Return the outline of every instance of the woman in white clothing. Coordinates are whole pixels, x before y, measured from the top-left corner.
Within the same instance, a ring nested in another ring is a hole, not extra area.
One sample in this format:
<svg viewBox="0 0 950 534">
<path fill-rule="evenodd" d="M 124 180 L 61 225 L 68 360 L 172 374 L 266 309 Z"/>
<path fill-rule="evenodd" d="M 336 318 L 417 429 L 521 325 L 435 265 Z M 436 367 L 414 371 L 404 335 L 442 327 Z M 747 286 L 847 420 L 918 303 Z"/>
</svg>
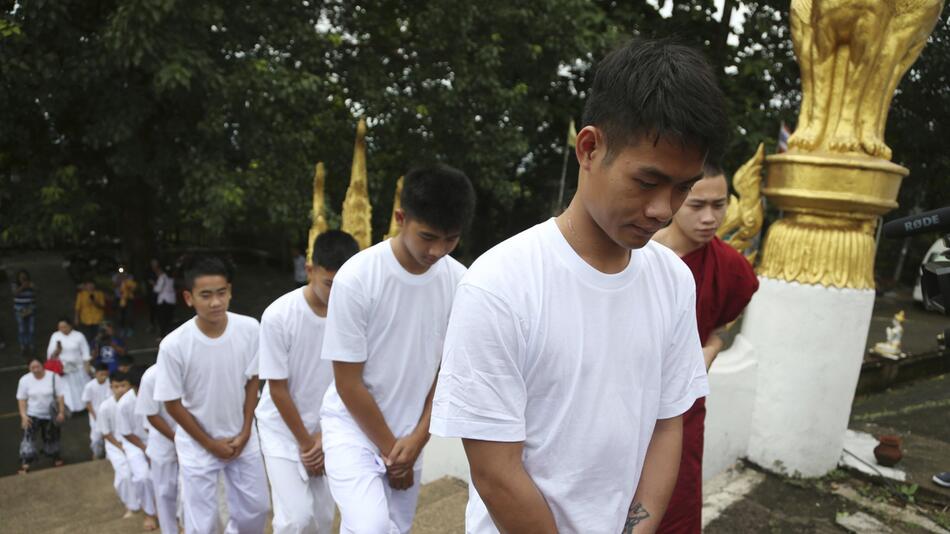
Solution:
<svg viewBox="0 0 950 534">
<path fill-rule="evenodd" d="M 63 366 L 63 393 L 66 404 L 72 412 L 78 412 L 85 409 L 81 396 L 85 385 L 91 378 L 87 369 L 91 358 L 89 346 L 83 334 L 74 329 L 71 321 L 64 317 L 59 320 L 56 331 L 51 335 L 47 351 L 47 359 L 59 359 Z"/>
<path fill-rule="evenodd" d="M 34 442 L 37 431 L 42 437 L 42 452 L 54 459 L 54 465 L 59 466 L 63 463 L 60 457 L 60 430 L 58 425 L 64 421 L 64 400 L 62 390 L 62 381 L 52 372 L 47 372 L 40 360 L 35 358 L 29 362 L 29 372 L 20 378 L 16 394 L 21 422 L 24 433 L 20 448 L 21 467 L 19 472 L 24 475 L 38 455 Z M 55 397 L 55 411 L 51 408 Z"/>
</svg>

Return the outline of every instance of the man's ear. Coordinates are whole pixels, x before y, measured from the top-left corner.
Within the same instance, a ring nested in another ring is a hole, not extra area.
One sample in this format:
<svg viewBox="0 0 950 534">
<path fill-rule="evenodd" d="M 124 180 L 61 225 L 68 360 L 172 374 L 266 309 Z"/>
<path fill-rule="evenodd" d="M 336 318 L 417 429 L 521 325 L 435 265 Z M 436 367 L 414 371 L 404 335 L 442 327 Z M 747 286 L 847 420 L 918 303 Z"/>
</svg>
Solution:
<svg viewBox="0 0 950 534">
<path fill-rule="evenodd" d="M 596 157 L 601 157 L 606 150 L 606 145 L 605 138 L 602 131 L 595 126 L 587 125 L 577 134 L 575 148 L 575 153 L 579 166 L 586 171 L 589 171 L 593 162 Z"/>
<path fill-rule="evenodd" d="M 395 219 L 399 227 L 402 228 L 405 223 L 406 217 L 405 211 L 400 208 L 394 211 Z"/>
<path fill-rule="evenodd" d="M 193 296 L 191 292 L 192 291 L 185 289 L 187 290 L 183 290 L 182 294 L 185 302 L 188 307 L 193 308 Z"/>
</svg>

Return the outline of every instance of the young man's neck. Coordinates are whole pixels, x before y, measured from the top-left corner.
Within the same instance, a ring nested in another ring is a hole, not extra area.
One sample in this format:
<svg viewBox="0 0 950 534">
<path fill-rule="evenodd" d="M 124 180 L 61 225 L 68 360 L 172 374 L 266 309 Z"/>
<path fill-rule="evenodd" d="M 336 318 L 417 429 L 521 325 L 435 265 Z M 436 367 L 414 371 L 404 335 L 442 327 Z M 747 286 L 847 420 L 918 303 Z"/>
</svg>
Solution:
<svg viewBox="0 0 950 534">
<path fill-rule="evenodd" d="M 675 252 L 679 257 L 683 257 L 704 246 L 709 242 L 697 242 L 688 238 L 674 222 L 657 232 L 653 239 L 666 246 Z"/>
<path fill-rule="evenodd" d="M 402 232 L 391 239 L 391 247 L 396 258 L 401 267 L 411 274 L 417 275 L 424 274 L 431 267 L 418 263 L 409 251 L 402 237 Z"/>
<path fill-rule="evenodd" d="M 225 332 L 228 322 L 228 317 L 225 313 L 222 320 L 213 322 L 203 318 L 199 315 L 196 316 L 196 324 L 199 330 L 208 338 L 216 338 L 221 336 Z"/>
<path fill-rule="evenodd" d="M 304 297 L 310 308 L 318 317 L 325 318 L 327 314 L 327 304 L 320 300 L 317 296 L 311 285 L 308 284 L 305 288 L 304 293 Z"/>
<path fill-rule="evenodd" d="M 608 274 L 614 274 L 623 271 L 630 262 L 630 251 L 614 242 L 598 225 L 575 197 L 567 208 L 556 220 L 559 229 L 569 244 L 584 261 L 599 271 Z"/>
</svg>

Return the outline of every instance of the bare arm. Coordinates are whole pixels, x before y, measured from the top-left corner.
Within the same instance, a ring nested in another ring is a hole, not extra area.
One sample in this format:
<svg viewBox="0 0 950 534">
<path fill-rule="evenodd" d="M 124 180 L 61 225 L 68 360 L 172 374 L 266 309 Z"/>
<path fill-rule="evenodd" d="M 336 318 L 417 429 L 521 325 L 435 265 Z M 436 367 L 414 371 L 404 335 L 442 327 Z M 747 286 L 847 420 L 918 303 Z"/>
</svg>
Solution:
<svg viewBox="0 0 950 534">
<path fill-rule="evenodd" d="M 117 439 L 110 433 L 103 435 L 103 438 L 110 443 L 121 450 L 125 450 L 124 449 L 121 442 Z"/>
<path fill-rule="evenodd" d="M 233 457 L 235 452 L 234 448 L 229 443 L 230 440 L 224 439 L 215 440 L 206 433 L 194 417 L 182 404 L 180 398 L 175 400 L 165 401 L 165 406 L 169 414 L 178 424 L 183 429 L 196 441 L 203 447 L 217 457 L 223 459 L 229 459 Z"/>
<path fill-rule="evenodd" d="M 379 449 L 383 456 L 388 456 L 396 440 L 377 404 L 363 382 L 362 378 L 364 363 L 357 363 L 333 361 L 334 376 L 337 390 L 346 408 L 369 438 Z"/>
<path fill-rule="evenodd" d="M 683 425 L 681 416 L 672 418 L 657 420 L 656 425 L 646 455 L 640 481 L 632 501 L 624 527 L 623 534 L 655 533 L 665 512 L 676 483 L 681 457 Z"/>
<path fill-rule="evenodd" d="M 244 419 L 241 433 L 227 442 L 233 448 L 234 452 L 233 457 L 240 455 L 245 445 L 249 441 L 253 424 L 254 411 L 258 403 L 259 379 L 257 375 L 253 375 L 245 384 L 245 398 L 243 412 Z"/>
<path fill-rule="evenodd" d="M 437 381 L 436 377 L 427 395 L 419 421 L 416 426 L 409 435 L 398 437 L 386 459 L 387 467 L 391 477 L 408 477 L 404 486 L 408 487 L 412 485 L 412 474 L 415 463 L 423 448 L 430 439 L 429 427 L 431 418 L 432 402 Z M 394 484 L 395 489 L 405 489 L 399 484 Z"/>
<path fill-rule="evenodd" d="M 23 399 L 18 399 L 18 409 L 21 420 L 21 428 L 25 430 L 30 427 L 32 423 L 27 413 L 27 400 Z"/>
<path fill-rule="evenodd" d="M 134 434 L 128 434 L 123 436 L 126 440 L 145 452 L 146 446 L 144 442 L 138 436 Z"/>
<path fill-rule="evenodd" d="M 88 412 L 92 417 L 94 419 L 98 418 L 96 413 L 92 402 L 86 402 L 85 405 Z"/>
<path fill-rule="evenodd" d="M 708 372 L 713 362 L 724 347 L 724 340 L 718 335 L 721 330 L 715 332 L 708 337 L 706 345 L 702 349 L 707 372 Z"/>
<path fill-rule="evenodd" d="M 175 437 L 175 433 L 161 415 L 156 414 L 147 416 L 147 419 L 152 426 L 160 433 L 168 439 L 174 441 Z"/>
<path fill-rule="evenodd" d="M 293 434 L 301 450 L 309 450 L 313 445 L 313 438 L 307 431 L 303 423 L 298 410 L 291 397 L 288 387 L 288 383 L 286 379 L 268 379 L 271 397 L 281 417 Z"/>
<path fill-rule="evenodd" d="M 502 534 L 557 534 L 557 529 L 553 515 L 543 496 L 524 468 L 522 461 L 523 442 L 498 442 L 463 439 L 463 443 L 470 466 L 472 481 L 488 510 L 495 525 Z"/>
</svg>

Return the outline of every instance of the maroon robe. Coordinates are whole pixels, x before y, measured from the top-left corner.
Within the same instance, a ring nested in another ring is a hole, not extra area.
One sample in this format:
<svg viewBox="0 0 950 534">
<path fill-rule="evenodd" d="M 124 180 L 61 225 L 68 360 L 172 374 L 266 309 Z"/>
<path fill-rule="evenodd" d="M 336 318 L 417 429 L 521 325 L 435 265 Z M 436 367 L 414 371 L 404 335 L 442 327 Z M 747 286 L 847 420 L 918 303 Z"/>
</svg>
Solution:
<svg viewBox="0 0 950 534">
<path fill-rule="evenodd" d="M 700 341 L 704 347 L 710 335 L 716 330 L 735 320 L 741 313 L 758 287 L 758 281 L 751 266 L 744 257 L 716 236 L 712 241 L 700 248 L 682 257 L 694 275 L 696 286 L 696 303 L 697 323 Z M 683 417 L 683 444 L 681 462 L 676 486 L 658 532 L 664 534 L 699 534 L 701 530 L 702 486 L 702 463 L 705 408 L 705 398 L 699 398 Z"/>
</svg>

